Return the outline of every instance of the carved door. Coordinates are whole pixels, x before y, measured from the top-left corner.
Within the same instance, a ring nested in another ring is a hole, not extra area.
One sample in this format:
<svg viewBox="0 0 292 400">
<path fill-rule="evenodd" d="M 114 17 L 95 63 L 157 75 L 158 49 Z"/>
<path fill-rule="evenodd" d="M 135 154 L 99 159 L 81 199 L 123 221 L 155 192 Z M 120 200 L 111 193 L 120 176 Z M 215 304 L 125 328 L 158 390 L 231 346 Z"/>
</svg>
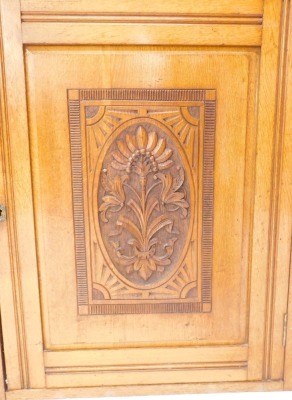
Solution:
<svg viewBox="0 0 292 400">
<path fill-rule="evenodd" d="M 8 208 L 15 202 L 10 228 L 12 254 L 14 300 L 10 299 L 8 284 L 3 311 L 13 304 L 18 329 L 8 340 L 9 317 L 4 317 L 3 334 L 13 361 L 6 365 L 10 389 L 176 384 L 218 382 L 280 381 L 283 376 L 283 316 L 286 312 L 287 284 L 276 290 L 279 280 L 288 276 L 288 258 L 275 273 L 276 256 L 274 238 L 276 211 L 274 202 L 279 188 L 273 179 L 279 154 L 276 124 L 277 64 L 281 46 L 273 47 L 269 36 L 279 37 L 281 22 L 281 2 L 248 1 L 217 3 L 218 12 L 205 2 L 175 2 L 168 15 L 162 10 L 166 3 L 160 0 L 153 11 L 130 10 L 136 2 L 127 2 L 127 8 L 115 1 L 118 12 L 102 2 L 42 2 L 22 0 L 22 23 L 18 13 L 2 26 L 6 36 L 13 28 L 18 79 L 13 81 L 12 61 L 5 47 L 8 106 L 14 113 L 8 129 L 19 132 L 19 144 L 13 135 L 10 146 L 13 179 L 6 190 L 11 191 Z M 18 42 L 21 25 L 23 43 Z M 3 12 L 10 7 L 2 1 Z"/>
<path fill-rule="evenodd" d="M 248 68 L 257 71 L 259 59 L 257 52 L 248 49 L 242 54 L 219 54 L 215 52 L 177 49 L 173 51 L 154 49 L 120 47 L 113 50 L 103 48 L 68 50 L 56 48 L 44 53 L 42 48 L 29 48 L 25 56 L 29 81 L 30 146 L 33 153 L 32 168 L 36 230 L 41 281 L 43 318 L 49 350 L 45 354 L 48 385 L 62 386 L 72 382 L 77 385 L 122 384 L 171 382 L 174 376 L 181 382 L 209 380 L 239 380 L 246 379 L 247 348 L 241 344 L 246 341 L 247 327 L 249 258 L 251 226 L 251 203 L 254 162 L 252 151 L 255 145 L 254 106 L 256 79 L 253 73 L 247 81 Z M 223 62 L 225 71 L 230 69 L 234 72 L 224 82 L 218 71 Z M 163 89 L 151 88 L 154 74 Z M 172 71 L 177 69 L 184 72 L 174 79 Z M 249 101 L 250 110 L 240 105 Z"/>
</svg>

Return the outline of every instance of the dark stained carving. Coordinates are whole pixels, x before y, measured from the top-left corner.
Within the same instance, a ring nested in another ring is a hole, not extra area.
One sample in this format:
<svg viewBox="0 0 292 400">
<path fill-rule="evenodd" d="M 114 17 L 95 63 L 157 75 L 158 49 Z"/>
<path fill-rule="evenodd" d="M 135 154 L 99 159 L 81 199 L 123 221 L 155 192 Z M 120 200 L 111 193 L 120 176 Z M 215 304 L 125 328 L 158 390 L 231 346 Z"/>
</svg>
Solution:
<svg viewBox="0 0 292 400">
<path fill-rule="evenodd" d="M 84 90 L 69 90 L 69 115 L 72 161 L 72 170 L 78 303 L 79 314 L 163 313 L 176 312 L 207 312 L 211 311 L 213 220 L 215 109 L 215 90 L 90 89 Z"/>
<path fill-rule="evenodd" d="M 178 246 L 176 242 L 185 242 L 185 236 L 178 228 L 179 212 L 182 218 L 187 218 L 189 205 L 185 198 L 186 194 L 182 189 L 185 180 L 184 171 L 175 148 L 168 147 L 169 138 L 159 136 L 155 130 L 148 131 L 142 126 L 138 126 L 134 134 L 126 133 L 124 140 L 118 139 L 109 151 L 112 159 L 104 164 L 101 181 L 104 191 L 99 208 L 101 223 L 109 223 L 111 231 L 115 232 L 109 239 L 107 246 L 108 252 L 112 243 L 115 255 L 112 259 L 120 264 L 127 274 L 137 275 L 147 282 L 154 272 L 160 277 L 164 270 L 172 264 L 172 257 L 174 250 L 181 251 L 184 244 Z M 117 218 L 111 223 L 110 213 L 118 213 Z M 103 240 L 107 241 L 107 235 L 103 234 Z M 187 226 L 189 221 L 184 222 Z M 178 215 L 174 219 L 174 214 Z"/>
</svg>

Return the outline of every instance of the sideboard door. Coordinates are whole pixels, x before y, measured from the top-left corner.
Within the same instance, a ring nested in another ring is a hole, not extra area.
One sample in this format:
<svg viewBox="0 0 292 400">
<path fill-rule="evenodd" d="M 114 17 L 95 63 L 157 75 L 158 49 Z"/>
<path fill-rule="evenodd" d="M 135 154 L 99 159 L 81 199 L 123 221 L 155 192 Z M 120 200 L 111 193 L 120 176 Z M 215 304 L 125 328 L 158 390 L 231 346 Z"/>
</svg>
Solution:
<svg viewBox="0 0 292 400">
<path fill-rule="evenodd" d="M 5 264 L 0 271 L 5 285 L 1 303 L 8 389 L 45 389 L 140 385 L 179 385 L 217 383 L 223 387 L 231 383 L 268 382 L 278 389 L 283 378 L 284 348 L 283 335 L 287 310 L 289 260 L 288 251 L 278 254 L 278 227 L 282 145 L 281 103 L 286 63 L 285 42 L 287 35 L 288 2 L 255 0 L 243 2 L 158 1 L 147 8 L 143 1 L 109 2 L 71 1 L 1 0 L 2 26 L 2 108 L 3 198 L 7 208 L 7 219 L 0 228 L 8 243 L 4 247 Z"/>
</svg>

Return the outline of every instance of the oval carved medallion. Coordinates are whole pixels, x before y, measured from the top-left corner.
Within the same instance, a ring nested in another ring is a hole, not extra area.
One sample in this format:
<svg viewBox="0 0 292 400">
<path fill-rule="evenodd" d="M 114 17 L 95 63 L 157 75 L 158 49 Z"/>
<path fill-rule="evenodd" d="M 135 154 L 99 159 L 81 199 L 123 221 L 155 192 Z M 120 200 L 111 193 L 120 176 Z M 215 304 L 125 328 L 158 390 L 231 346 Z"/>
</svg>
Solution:
<svg viewBox="0 0 292 400">
<path fill-rule="evenodd" d="M 103 158 L 101 171 L 99 177 L 97 197 L 98 209 L 98 223 L 102 241 L 108 257 L 112 263 L 111 267 L 117 270 L 119 276 L 124 278 L 134 286 L 144 287 L 155 287 L 178 268 L 187 244 L 190 226 L 190 187 L 182 158 L 178 149 L 179 143 L 175 142 L 163 127 L 150 122 L 138 122 L 123 128 L 108 146 Z"/>
</svg>

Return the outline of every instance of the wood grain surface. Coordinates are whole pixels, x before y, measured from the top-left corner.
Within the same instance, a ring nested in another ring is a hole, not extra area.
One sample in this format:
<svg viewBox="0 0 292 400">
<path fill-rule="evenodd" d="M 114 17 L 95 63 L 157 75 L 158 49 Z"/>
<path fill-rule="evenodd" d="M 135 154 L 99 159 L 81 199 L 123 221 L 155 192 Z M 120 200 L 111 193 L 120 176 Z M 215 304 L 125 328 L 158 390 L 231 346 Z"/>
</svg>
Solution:
<svg viewBox="0 0 292 400">
<path fill-rule="evenodd" d="M 34 0 L 0 0 L 1 23 L 0 142 L 0 202 L 7 206 L 7 221 L 1 222 L 0 300 L 8 400 L 67 398 L 119 395 L 278 390 L 292 390 L 291 209 L 291 122 L 292 118 L 291 5 L 290 0 L 158 1 L 147 5 L 144 1 Z M 4 396 L 3 373 L 0 366 L 0 396 Z"/>
</svg>

